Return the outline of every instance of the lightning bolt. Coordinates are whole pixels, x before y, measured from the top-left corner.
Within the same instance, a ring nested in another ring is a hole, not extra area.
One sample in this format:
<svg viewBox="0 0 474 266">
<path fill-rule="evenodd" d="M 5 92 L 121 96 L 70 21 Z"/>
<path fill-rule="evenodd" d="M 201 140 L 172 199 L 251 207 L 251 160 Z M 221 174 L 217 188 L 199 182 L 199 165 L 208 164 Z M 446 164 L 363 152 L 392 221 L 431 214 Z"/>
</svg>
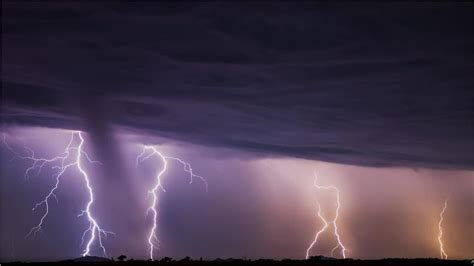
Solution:
<svg viewBox="0 0 474 266">
<path fill-rule="evenodd" d="M 21 159 L 26 160 L 32 161 L 32 163 L 26 170 L 24 175 L 25 179 L 29 180 L 31 171 L 37 170 L 37 174 L 38 176 L 44 166 L 44 165 L 64 160 L 67 156 L 64 153 L 58 156 L 51 158 L 40 158 L 36 157 L 35 152 L 24 144 L 23 147 L 27 153 L 27 155 L 23 155 L 17 152 L 10 146 L 6 140 L 6 136 L 7 135 L 3 134 L 3 141 L 6 148 L 14 155 L 10 161 L 12 161 L 17 158 Z M 72 144 L 70 143 L 67 145 L 69 146 Z"/>
<path fill-rule="evenodd" d="M 97 239 L 99 245 L 102 250 L 104 256 L 107 256 L 105 247 L 102 242 L 102 236 L 106 237 L 113 232 L 103 230 L 99 225 L 97 221 L 92 214 L 91 209 L 94 202 L 94 196 L 93 189 L 91 185 L 89 177 L 82 164 L 84 158 L 91 163 L 101 163 L 90 159 L 89 155 L 83 150 L 83 145 L 85 141 L 80 131 L 73 131 L 67 145 L 64 150 L 60 155 L 50 158 L 37 158 L 34 151 L 25 145 L 24 148 L 29 153 L 25 156 L 17 152 L 8 145 L 4 136 L 3 141 L 8 150 L 14 154 L 13 159 L 17 157 L 21 159 L 28 160 L 32 162 L 31 166 L 26 169 L 24 177 L 29 178 L 31 172 L 35 170 L 39 173 L 46 164 L 51 164 L 53 169 L 58 170 L 54 175 L 55 179 L 55 183 L 47 195 L 40 202 L 36 203 L 32 210 L 36 211 L 39 207 L 44 206 L 44 211 L 37 225 L 32 228 L 25 237 L 34 236 L 41 231 L 49 212 L 51 199 L 58 201 L 57 197 L 55 193 L 59 186 L 65 172 L 71 168 L 76 168 L 79 172 L 83 179 L 88 192 L 89 199 L 84 210 L 77 217 L 86 216 L 90 226 L 83 232 L 81 246 L 86 242 L 86 246 L 81 256 L 89 256 L 91 252 L 91 247 Z M 89 236 L 89 240 L 85 241 L 86 236 Z"/>
<path fill-rule="evenodd" d="M 448 198 L 444 201 L 444 205 L 439 215 L 440 220 L 439 218 L 438 228 L 439 232 L 438 235 L 438 239 L 440 250 L 440 258 L 443 259 L 447 259 L 448 257 L 448 256 L 444 249 L 443 241 L 442 236 L 443 238 L 443 229 L 442 225 L 444 220 L 444 214 L 448 206 L 448 202 L 449 198 Z"/>
<path fill-rule="evenodd" d="M 323 222 L 323 226 L 316 234 L 313 241 L 309 246 L 306 251 L 306 259 L 309 259 L 311 250 L 317 243 L 319 237 L 331 224 L 334 229 L 334 235 L 337 242 L 336 246 L 331 250 L 331 257 L 334 253 L 340 247 L 342 257 L 346 259 L 346 249 L 342 242 L 338 229 L 337 222 L 339 215 L 340 205 L 341 207 L 340 198 L 340 192 L 338 188 L 334 186 L 324 186 L 318 185 L 316 171 L 315 173 L 315 179 L 313 185 L 319 190 L 328 190 L 335 191 L 336 197 L 336 206 L 335 215 L 333 219 L 329 221 L 324 217 L 322 213 L 321 206 L 317 198 L 318 214 L 319 219 Z"/>
<path fill-rule="evenodd" d="M 187 162 L 179 158 L 175 157 L 165 156 L 154 147 L 152 146 L 143 146 L 142 152 L 137 156 L 136 161 L 136 165 L 138 168 L 138 164 L 155 156 L 161 160 L 163 167 L 156 175 L 156 181 L 154 185 L 149 192 L 152 196 L 152 202 L 148 209 L 148 211 L 152 212 L 153 218 L 153 224 L 148 237 L 149 252 L 149 256 L 152 261 L 154 258 L 154 251 L 159 243 L 159 240 L 156 233 L 157 229 L 158 210 L 157 209 L 158 193 L 161 189 L 161 191 L 166 192 L 162 185 L 161 181 L 162 175 L 166 172 L 168 165 L 168 160 L 173 160 L 178 162 L 183 165 L 183 170 L 190 174 L 190 179 L 189 183 L 191 184 L 194 178 L 200 179 L 205 185 L 207 192 L 208 188 L 208 184 L 205 178 L 201 176 L 194 174 L 191 165 Z"/>
</svg>

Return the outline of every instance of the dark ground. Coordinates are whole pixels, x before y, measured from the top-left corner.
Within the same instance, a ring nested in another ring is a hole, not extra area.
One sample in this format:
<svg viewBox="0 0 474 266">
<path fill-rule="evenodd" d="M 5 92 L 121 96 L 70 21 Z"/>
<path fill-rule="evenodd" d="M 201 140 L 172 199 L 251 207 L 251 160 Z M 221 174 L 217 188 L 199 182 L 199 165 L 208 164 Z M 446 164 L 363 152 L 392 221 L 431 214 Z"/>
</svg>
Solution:
<svg viewBox="0 0 474 266">
<path fill-rule="evenodd" d="M 183 260 L 175 260 L 168 258 L 152 261 L 135 260 L 131 259 L 122 261 L 113 260 L 109 260 L 102 258 L 83 258 L 72 260 L 53 262 L 43 262 L 25 263 L 19 262 L 1 263 L 7 265 L 16 265 L 20 264 L 37 265 L 49 265 L 53 264 L 60 265 L 156 265 L 179 266 L 209 266 L 207 265 L 219 266 L 242 265 L 242 264 L 255 266 L 264 265 L 278 265 L 282 266 L 289 265 L 329 265 L 333 266 L 344 265 L 369 265 L 373 266 L 386 265 L 424 265 L 428 266 L 445 265 L 451 265 L 474 266 L 474 260 L 467 259 L 465 260 L 450 260 L 428 259 L 392 259 L 370 260 L 360 260 L 346 259 L 342 260 L 322 257 L 323 258 L 315 258 L 308 260 L 270 260 L 264 259 L 254 260 L 232 259 L 219 259 L 211 261 L 182 259 Z"/>
</svg>

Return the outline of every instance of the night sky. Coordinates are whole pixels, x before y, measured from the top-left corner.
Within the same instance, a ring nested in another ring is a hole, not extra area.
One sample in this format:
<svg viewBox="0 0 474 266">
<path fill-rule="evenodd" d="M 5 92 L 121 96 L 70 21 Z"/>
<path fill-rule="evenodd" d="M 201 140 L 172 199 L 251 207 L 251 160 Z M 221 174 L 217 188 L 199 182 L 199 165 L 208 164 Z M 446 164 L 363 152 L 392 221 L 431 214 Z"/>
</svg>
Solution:
<svg viewBox="0 0 474 266">
<path fill-rule="evenodd" d="M 1 108 L 2 130 L 0 196 L 0 261 L 18 260 L 37 261 L 79 257 L 83 249 L 79 244 L 87 223 L 79 214 L 87 201 L 86 190 L 77 168 L 66 172 L 41 232 L 34 237 L 24 237 L 41 217 L 41 209 L 32 212 L 32 207 L 46 195 L 54 184 L 54 165 L 48 165 L 26 179 L 24 175 L 32 160 L 15 158 L 12 150 L 26 156 L 28 147 L 35 151 L 35 155 L 50 158 L 62 153 L 73 129 L 83 132 L 86 153 L 103 164 L 84 163 L 96 195 L 92 211 L 102 227 L 116 233 L 103 240 L 109 257 L 125 254 L 135 258 L 148 259 L 147 238 L 151 224 L 149 191 L 163 165 L 155 157 L 136 166 L 135 160 L 144 145 L 154 145 L 166 155 L 183 158 L 191 164 L 195 173 L 206 178 L 209 190 L 198 179 L 189 185 L 189 176 L 178 162 L 170 161 L 162 180 L 167 192 L 158 194 L 158 234 L 160 241 L 156 256 L 207 258 L 225 257 L 272 258 L 304 258 L 306 249 L 322 225 L 317 216 L 317 198 L 324 206 L 325 213 L 334 214 L 334 195 L 316 190 L 313 184 L 315 170 L 321 184 L 338 186 L 341 194 L 339 229 L 350 258 L 439 257 L 438 232 L 439 215 L 445 200 L 449 198 L 443 226 L 445 248 L 450 258 L 474 258 L 474 37 L 474 3 L 339 4 L 307 3 L 125 3 L 61 3 L 56 1 L 41 3 L 2 1 Z M 330 255 L 335 238 L 329 232 L 321 237 L 311 255 Z M 102 255 L 96 244 L 91 255 Z"/>
</svg>

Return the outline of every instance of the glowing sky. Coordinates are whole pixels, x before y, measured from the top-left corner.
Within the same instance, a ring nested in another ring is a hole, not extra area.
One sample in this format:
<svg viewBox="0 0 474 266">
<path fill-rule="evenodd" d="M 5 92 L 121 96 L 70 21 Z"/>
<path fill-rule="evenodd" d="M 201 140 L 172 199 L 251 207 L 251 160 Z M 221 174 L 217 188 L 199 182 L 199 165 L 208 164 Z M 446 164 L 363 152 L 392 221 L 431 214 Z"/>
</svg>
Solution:
<svg viewBox="0 0 474 266">
<path fill-rule="evenodd" d="M 162 166 L 149 159 L 136 168 L 135 161 L 144 145 L 154 145 L 168 156 L 177 156 L 191 163 L 195 172 L 205 177 L 209 184 L 209 193 L 199 181 L 189 185 L 189 177 L 178 162 L 172 160 L 163 182 L 167 192 L 159 195 L 158 235 L 161 241 L 159 256 L 304 258 L 306 250 L 319 227 L 313 173 L 317 169 L 320 185 L 336 185 L 341 191 L 340 229 L 349 257 L 362 258 L 403 257 L 439 257 L 438 229 L 439 215 L 449 194 L 449 206 L 444 213 L 443 238 L 449 258 L 474 257 L 474 152 L 474 15 L 474 3 L 444 3 L 336 4 L 303 2 L 255 3 L 223 2 L 167 3 L 135 2 L 125 3 L 68 1 L 41 3 L 1 1 L 1 131 L 14 149 L 22 151 L 24 142 L 42 156 L 54 156 L 64 150 L 71 130 L 84 132 L 86 152 L 103 164 L 83 164 L 97 193 L 92 210 L 100 226 L 116 233 L 103 241 L 112 256 L 124 255 L 146 259 L 150 224 L 148 192 Z M 0 260 L 14 259 L 31 260 L 70 258 L 81 254 L 80 239 L 88 221 L 77 217 L 87 200 L 83 181 L 73 171 L 66 173 L 58 193 L 59 203 L 53 202 L 43 233 L 35 238 L 23 237 L 38 221 L 42 212 L 31 212 L 31 208 L 48 192 L 54 181 L 51 168 L 25 182 L 24 174 L 29 162 L 11 158 L 11 152 L 2 144 L 1 159 Z M 328 255 L 334 241 L 327 234 L 312 252 Z M 319 199 L 329 213 L 334 203 L 329 195 L 320 195 Z"/>
<path fill-rule="evenodd" d="M 341 191 L 340 232 L 348 249 L 348 257 L 363 258 L 406 257 L 438 257 L 437 226 L 439 212 L 449 191 L 454 186 L 444 225 L 446 249 L 451 258 L 473 257 L 474 233 L 471 226 L 474 221 L 473 203 L 474 172 L 470 171 L 397 168 L 374 168 L 350 166 L 287 158 L 263 158 L 236 151 L 208 148 L 158 139 L 154 139 L 163 153 L 183 157 L 191 162 L 194 170 L 205 176 L 210 184 L 208 194 L 201 182 L 189 183 L 189 177 L 178 163 L 169 162 L 169 171 L 162 180 L 167 193 L 161 193 L 159 199 L 159 234 L 161 242 L 157 257 L 167 256 L 178 257 L 190 256 L 198 258 L 235 257 L 303 258 L 316 229 L 323 225 L 316 219 L 315 191 L 312 185 L 314 168 L 318 170 L 320 183 L 337 185 Z M 49 190 L 54 181 L 49 169 L 26 181 L 23 175 L 28 164 L 17 159 L 10 163 L 11 153 L 2 146 L 1 250 L 2 260 L 17 258 L 31 260 L 68 258 L 78 256 L 82 250 L 79 246 L 81 234 L 87 226 L 85 221 L 77 216 L 87 199 L 82 182 L 74 171 L 67 173 L 58 194 L 59 203 L 52 202 L 50 214 L 42 232 L 35 238 L 23 238 L 29 230 L 36 223 L 40 213 L 31 211 L 31 207 Z M 141 151 L 140 136 L 117 135 L 117 163 L 87 166 L 97 195 L 94 211 L 102 226 L 117 234 L 103 240 L 110 256 L 117 256 L 123 253 L 136 258 L 148 258 L 147 239 L 151 221 L 146 211 L 151 199 L 147 194 L 156 172 L 162 165 L 145 161 L 143 167 L 135 168 L 135 158 Z M 24 142 L 45 156 L 61 152 L 69 137 L 66 131 L 41 128 L 17 129 L 6 130 L 7 139 L 14 148 L 21 149 Z M 328 233 L 313 250 L 314 254 L 329 254 L 333 246 L 333 240 Z M 120 164 L 125 171 L 123 180 L 106 175 Z M 90 143 L 84 146 L 93 158 L 101 160 Z M 321 195 L 321 204 L 331 204 L 331 195 Z M 96 246 L 92 254 L 101 255 L 101 251 Z"/>
</svg>

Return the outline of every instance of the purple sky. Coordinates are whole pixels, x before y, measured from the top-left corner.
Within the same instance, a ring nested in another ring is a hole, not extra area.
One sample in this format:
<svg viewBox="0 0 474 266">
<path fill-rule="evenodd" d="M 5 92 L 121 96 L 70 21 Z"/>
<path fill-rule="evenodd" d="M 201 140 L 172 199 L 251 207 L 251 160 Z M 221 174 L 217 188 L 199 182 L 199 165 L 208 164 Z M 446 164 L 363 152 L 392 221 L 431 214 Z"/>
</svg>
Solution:
<svg viewBox="0 0 474 266">
<path fill-rule="evenodd" d="M 416 3 L 368 5 L 292 3 L 266 4 L 211 3 L 181 4 L 126 3 L 122 4 L 73 2 L 30 4 L 6 1 L 2 6 L 2 123 L 80 129 L 90 132 L 104 147 L 99 151 L 114 154 L 107 126 L 118 126 L 140 135 L 151 134 L 196 144 L 347 164 L 371 166 L 407 166 L 437 168 L 472 169 L 474 146 L 472 120 L 474 95 L 473 62 L 473 4 Z"/>
<path fill-rule="evenodd" d="M 302 2 L 256 3 L 223 2 L 167 3 L 56 2 L 38 3 L 2 1 L 1 18 L 1 130 L 14 148 L 22 150 L 22 140 L 44 156 L 52 156 L 61 150 L 68 137 L 64 130 L 80 130 L 87 134 L 87 150 L 104 165 L 87 166 L 92 175 L 98 198 L 94 210 L 104 227 L 118 234 L 104 241 L 113 257 L 123 253 L 138 258 L 146 258 L 146 234 L 151 222 L 145 211 L 150 199 L 146 193 L 160 164 L 147 161 L 137 169 L 133 163 L 143 143 L 157 145 L 170 155 L 179 155 L 192 163 L 196 172 L 208 178 L 209 193 L 198 183 L 189 185 L 180 165 L 173 165 L 164 181 L 169 191 L 160 196 L 160 256 L 243 257 L 302 258 L 319 224 L 316 215 L 316 192 L 312 184 L 314 167 L 321 175 L 321 182 L 337 185 L 342 190 L 341 229 L 350 257 L 363 258 L 438 256 L 436 234 L 438 214 L 445 198 L 453 191 L 446 219 L 446 239 L 448 252 L 451 258 L 473 257 L 474 235 L 473 225 L 474 103 L 474 3 L 331 4 Z M 46 170 L 26 183 L 22 174 L 29 164 L 20 160 L 9 161 L 12 154 L 3 146 L 1 165 L 1 259 L 53 259 L 74 257 L 80 254 L 79 241 L 85 222 L 76 217 L 85 203 L 83 185 L 74 172 L 68 173 L 43 234 L 33 239 L 23 239 L 24 235 L 39 217 L 30 209 L 51 187 L 51 170 Z M 326 235 L 315 253 L 328 254 L 333 239 Z M 331 195 L 320 195 L 329 208 Z"/>
<path fill-rule="evenodd" d="M 86 164 L 97 196 L 93 211 L 103 227 L 117 233 L 104 241 L 110 257 L 124 254 L 136 258 L 147 258 L 147 237 L 151 224 L 151 216 L 145 214 L 151 199 L 147 192 L 153 184 L 155 173 L 163 167 L 158 160 L 147 161 L 135 169 L 135 158 L 141 151 L 140 145 L 154 139 L 163 153 L 188 160 L 196 173 L 205 176 L 209 184 L 209 193 L 205 192 L 205 186 L 197 180 L 190 185 L 188 176 L 179 164 L 170 162 L 169 169 L 162 181 L 167 191 L 159 196 L 159 233 L 161 244 L 156 257 L 169 256 L 178 258 L 186 256 L 210 258 L 220 257 L 281 258 L 304 258 L 305 252 L 315 233 L 323 224 L 316 218 L 316 198 L 317 194 L 327 213 L 331 213 L 333 195 L 318 191 L 312 186 L 314 169 L 318 172 L 321 184 L 338 186 L 341 192 L 340 232 L 350 257 L 360 258 L 407 257 L 438 257 L 437 226 L 439 212 L 446 197 L 452 192 L 444 224 L 446 249 L 451 259 L 473 257 L 474 233 L 471 226 L 474 221 L 473 203 L 474 172 L 457 170 L 437 170 L 401 168 L 368 168 L 281 157 L 263 157 L 237 151 L 203 147 L 160 139 L 118 134 L 116 140 L 118 155 L 115 164 L 94 165 Z M 41 211 L 31 212 L 31 207 L 49 191 L 54 180 L 47 167 L 38 175 L 33 175 L 27 182 L 23 175 L 29 163 L 18 159 L 11 162 L 12 154 L 2 146 L 2 167 L 1 250 L 2 260 L 18 259 L 33 260 L 63 259 L 79 256 L 82 250 L 79 246 L 81 234 L 87 226 L 83 218 L 77 217 L 86 200 L 84 187 L 77 171 L 72 170 L 66 175 L 58 193 L 59 203 L 51 202 L 51 213 L 45 224 L 43 232 L 32 238 L 23 237 L 38 221 Z M 61 152 L 69 137 L 67 131 L 41 128 L 17 128 L 6 130 L 6 140 L 16 149 L 22 150 L 23 141 L 41 156 L 50 157 Z M 329 233 L 324 235 L 311 254 L 329 255 L 335 239 Z M 106 174 L 114 171 L 118 164 L 126 172 L 122 181 Z M 87 150 L 93 158 L 106 161 L 98 158 L 87 134 Z M 101 255 L 97 245 L 93 254 Z"/>
</svg>

